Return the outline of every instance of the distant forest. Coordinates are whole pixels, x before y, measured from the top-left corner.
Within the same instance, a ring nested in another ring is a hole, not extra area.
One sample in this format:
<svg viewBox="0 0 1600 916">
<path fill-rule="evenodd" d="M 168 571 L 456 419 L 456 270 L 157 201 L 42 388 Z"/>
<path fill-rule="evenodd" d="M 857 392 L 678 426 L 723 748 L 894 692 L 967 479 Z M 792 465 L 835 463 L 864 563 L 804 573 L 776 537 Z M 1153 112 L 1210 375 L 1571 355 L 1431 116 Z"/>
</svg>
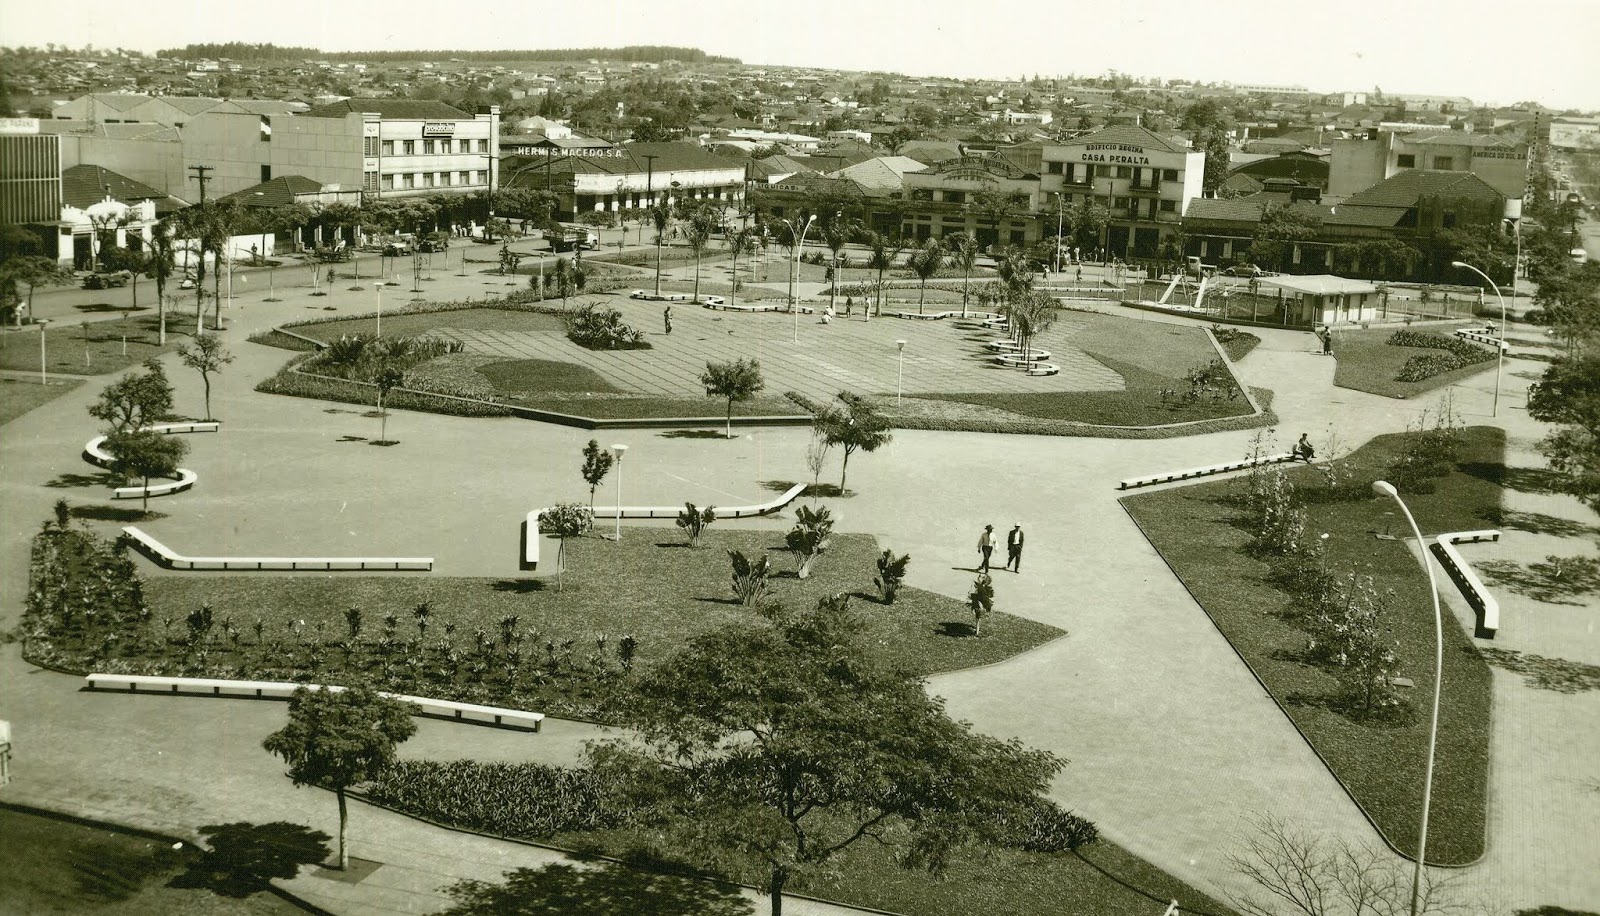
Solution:
<svg viewBox="0 0 1600 916">
<path fill-rule="evenodd" d="M 226 58 L 234 60 L 291 60 L 318 59 L 348 61 L 437 61 L 455 59 L 479 62 L 492 61 L 575 61 L 597 59 L 612 61 L 661 63 L 666 60 L 676 60 L 688 63 L 741 63 L 737 58 L 709 55 L 699 49 L 665 46 L 632 46 L 617 48 L 590 48 L 523 50 L 431 50 L 326 52 L 315 48 L 238 42 L 189 44 L 182 48 L 159 50 L 156 57 L 185 59 L 202 58 Z"/>
</svg>

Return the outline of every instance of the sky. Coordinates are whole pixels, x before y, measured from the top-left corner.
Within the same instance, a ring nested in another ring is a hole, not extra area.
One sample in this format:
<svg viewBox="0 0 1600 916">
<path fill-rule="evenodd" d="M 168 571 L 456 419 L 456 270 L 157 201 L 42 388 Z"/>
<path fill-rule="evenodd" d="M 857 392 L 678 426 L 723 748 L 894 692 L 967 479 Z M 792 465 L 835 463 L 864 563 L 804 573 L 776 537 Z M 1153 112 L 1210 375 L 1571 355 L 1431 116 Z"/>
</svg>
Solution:
<svg viewBox="0 0 1600 916">
<path fill-rule="evenodd" d="M 552 48 L 655 44 L 694 47 L 751 63 L 967 77 L 1099 75 L 1111 69 L 1136 76 L 1252 84 L 1301 85 L 1318 92 L 1359 91 L 1467 96 L 1475 101 L 1506 104 L 1533 99 L 1553 108 L 1600 109 L 1600 0 L 1345 0 L 1299 3 L 1290 0 L 1142 0 L 974 2 L 970 0 L 816 0 L 798 5 L 737 0 L 614 0 L 459 3 L 407 0 L 275 0 L 233 13 L 216 0 L 0 0 L 0 45 L 123 47 L 148 52 L 198 42 L 242 41 L 318 47 L 323 50 Z"/>
</svg>

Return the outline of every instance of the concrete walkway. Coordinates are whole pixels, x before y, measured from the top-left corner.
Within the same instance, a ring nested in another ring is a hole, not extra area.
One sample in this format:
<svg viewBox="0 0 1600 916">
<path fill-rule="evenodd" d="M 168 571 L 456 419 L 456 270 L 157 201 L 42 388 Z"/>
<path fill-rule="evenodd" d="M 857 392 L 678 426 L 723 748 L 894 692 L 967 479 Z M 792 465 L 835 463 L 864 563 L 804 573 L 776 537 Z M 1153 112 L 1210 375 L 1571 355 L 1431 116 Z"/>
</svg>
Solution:
<svg viewBox="0 0 1600 916">
<path fill-rule="evenodd" d="M 959 598 L 967 593 L 980 526 L 1023 523 L 1030 534 L 1024 573 L 996 575 L 999 608 L 1062 626 L 1070 637 L 1001 665 L 934 678 L 933 689 L 982 731 L 1056 751 L 1071 760 L 1053 794 L 1064 804 L 1097 821 L 1106 835 L 1195 886 L 1228 900 L 1241 889 L 1226 860 L 1245 814 L 1278 813 L 1330 837 L 1374 844 L 1374 832 L 1119 507 L 1113 482 L 1134 473 L 1235 459 L 1246 451 L 1251 432 L 1143 441 L 901 432 L 888 448 L 851 462 L 851 498 L 834 502 L 841 529 L 874 533 L 886 547 L 913 554 L 910 583 Z M 240 308 L 226 338 L 239 359 L 214 386 L 215 413 L 226 422 L 218 437 L 196 437 L 188 463 L 202 474 L 197 489 L 151 507 L 171 515 L 143 526 L 180 551 L 203 544 L 220 552 L 265 553 L 290 540 L 309 551 L 431 553 L 442 575 L 516 575 L 516 525 L 528 508 L 581 493 L 575 457 L 589 433 L 513 420 L 478 420 L 396 412 L 388 424 L 401 446 L 379 450 L 340 437 L 376 435 L 376 423 L 356 407 L 255 394 L 251 386 L 287 355 L 242 341 L 249 330 L 316 313 L 302 300 Z M 0 655 L 0 714 L 17 729 L 16 800 L 182 833 L 211 822 L 288 819 L 333 832 L 335 808 L 326 793 L 292 789 L 258 741 L 283 720 L 280 705 L 78 694 L 75 679 L 31 670 L 11 647 Z M 1587 866 L 1600 859 L 1592 771 L 1596 735 L 1571 723 L 1594 720 L 1596 694 L 1550 694 L 1497 671 L 1490 856 L 1465 873 L 1487 893 L 1513 906 L 1580 905 L 1600 898 L 1600 881 Z M 351 832 L 355 855 L 385 864 L 354 886 L 304 874 L 292 887 L 338 912 L 427 912 L 444 904 L 432 888 L 458 877 L 493 878 L 505 866 L 545 861 L 520 845 L 462 837 L 357 806 Z M 106 491 L 70 476 L 88 474 L 77 453 L 96 427 L 83 411 L 102 386 L 93 382 L 6 425 L 0 441 L 0 582 L 0 623 L 13 624 L 23 602 L 28 539 L 56 497 L 99 503 Z M 608 437 L 631 445 L 625 484 L 628 502 L 758 500 L 765 480 L 804 480 L 805 430 L 760 428 L 735 441 L 710 443 L 633 430 Z M 1377 433 L 1398 430 L 1439 396 L 1400 403 L 1330 387 L 1334 362 L 1313 355 L 1310 335 L 1272 330 L 1239 368 L 1246 382 L 1275 389 L 1284 440 L 1336 429 L 1350 449 Z M 569 761 L 593 729 L 561 722 L 537 737 L 426 723 L 407 755 Z M 1506 619 L 1496 644 L 1593 663 L 1598 643 L 1579 610 L 1522 608 L 1501 593 Z M 1538 371 L 1541 363 L 1511 360 L 1498 420 L 1512 433 L 1514 465 L 1540 466 L 1528 450 L 1541 432 L 1521 411 L 1516 371 Z M 1465 423 L 1486 422 L 1493 375 L 1478 375 L 1453 389 Z M 1510 507 L 1582 520 L 1587 511 L 1566 500 L 1510 492 Z M 1510 532 L 1495 549 L 1523 562 L 1572 549 Z M 198 410 L 199 379 L 168 358 L 180 409 Z M 428 537 L 420 541 L 398 520 L 429 519 Z"/>
</svg>

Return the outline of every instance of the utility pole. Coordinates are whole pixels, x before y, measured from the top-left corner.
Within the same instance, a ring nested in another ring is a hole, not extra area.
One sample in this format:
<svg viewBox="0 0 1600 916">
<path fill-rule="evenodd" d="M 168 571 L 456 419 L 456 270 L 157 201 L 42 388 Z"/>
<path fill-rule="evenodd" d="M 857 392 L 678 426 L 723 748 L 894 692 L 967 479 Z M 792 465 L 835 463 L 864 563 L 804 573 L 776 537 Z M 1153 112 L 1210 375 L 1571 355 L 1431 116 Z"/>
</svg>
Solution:
<svg viewBox="0 0 1600 916">
<path fill-rule="evenodd" d="M 199 246 L 196 279 L 197 315 L 196 337 L 203 333 L 203 308 L 205 267 L 204 263 L 205 247 L 204 231 L 200 231 L 196 240 Z M 204 165 L 188 166 L 189 171 L 195 172 L 194 178 L 199 184 L 200 196 L 199 207 L 204 215 L 206 184 L 212 178 L 206 173 L 214 171 L 214 167 Z"/>
</svg>

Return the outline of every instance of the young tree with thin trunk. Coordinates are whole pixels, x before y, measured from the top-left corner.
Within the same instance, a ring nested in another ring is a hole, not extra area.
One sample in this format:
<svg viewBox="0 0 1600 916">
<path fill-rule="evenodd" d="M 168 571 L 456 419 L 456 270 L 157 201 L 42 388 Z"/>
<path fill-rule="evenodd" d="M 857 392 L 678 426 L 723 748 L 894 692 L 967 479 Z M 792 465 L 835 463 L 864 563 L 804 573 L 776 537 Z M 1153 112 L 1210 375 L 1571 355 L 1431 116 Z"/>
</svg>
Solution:
<svg viewBox="0 0 1600 916">
<path fill-rule="evenodd" d="M 962 270 L 963 288 L 962 310 L 964 318 L 968 309 L 969 297 L 969 283 L 971 275 L 975 269 L 978 252 L 978 246 L 976 240 L 966 232 L 958 232 L 947 236 L 944 240 L 949 249 L 951 263 Z"/>
<path fill-rule="evenodd" d="M 414 734 L 417 727 L 411 718 L 417 707 L 378 693 L 370 687 L 360 686 L 338 691 L 322 688 L 313 691 L 304 686 L 297 689 L 290 703 L 288 725 L 264 739 L 263 749 L 285 760 L 289 777 L 296 786 L 325 786 L 335 791 L 339 810 L 339 869 L 348 869 L 349 856 L 346 841 L 348 819 L 346 790 L 375 776 L 396 759 L 396 747 Z"/>
<path fill-rule="evenodd" d="M 581 472 L 583 479 L 589 484 L 589 505 L 592 511 L 596 490 L 608 473 L 615 461 L 615 457 L 610 451 L 601 449 L 596 439 L 591 439 L 582 451 L 583 461 Z"/>
<path fill-rule="evenodd" d="M 867 266 L 876 272 L 877 278 L 876 288 L 877 300 L 874 315 L 881 316 L 885 289 L 884 276 L 887 270 L 891 268 L 902 249 L 899 243 L 890 241 L 883 233 L 869 230 L 865 233 L 864 240 L 869 250 Z"/>
<path fill-rule="evenodd" d="M 558 549 L 556 566 L 558 591 L 564 590 L 563 579 L 565 541 L 569 538 L 580 536 L 592 528 L 593 522 L 593 509 L 574 503 L 557 505 L 542 511 L 539 516 L 539 524 L 540 532 L 552 535 L 558 539 Z M 535 532 L 530 532 L 530 536 L 536 536 Z"/>
<path fill-rule="evenodd" d="M 662 248 L 671 218 L 671 212 L 668 206 L 657 204 L 649 208 L 650 217 L 655 229 L 655 242 L 656 254 L 654 295 L 660 296 L 662 261 Z"/>
<path fill-rule="evenodd" d="M 210 405 L 211 385 L 209 379 L 210 374 L 221 372 L 223 366 L 234 361 L 235 357 L 223 345 L 219 336 L 211 333 L 203 333 L 194 339 L 193 344 L 180 347 L 179 355 L 184 365 L 199 372 L 204 386 L 205 408 L 206 421 L 212 420 Z"/>
<path fill-rule="evenodd" d="M 830 283 L 830 308 L 835 308 L 840 269 L 841 257 L 844 249 L 851 239 L 860 233 L 861 225 L 855 220 L 836 215 L 832 218 L 824 220 L 820 233 L 823 241 L 830 251 L 835 272 Z"/>
<path fill-rule="evenodd" d="M 378 392 L 378 400 L 377 404 L 380 415 L 380 443 L 388 443 L 386 436 L 386 428 L 387 412 L 384 405 L 386 397 L 394 388 L 403 386 L 405 382 L 405 375 L 403 371 L 393 366 L 384 366 L 375 374 L 374 383 Z"/>
<path fill-rule="evenodd" d="M 111 432 L 130 432 L 139 430 L 168 415 L 173 405 L 173 391 L 160 362 L 153 358 L 144 363 L 145 372 L 126 375 L 106 387 L 96 402 L 86 409 L 92 417 L 110 424 Z"/>
<path fill-rule="evenodd" d="M 709 208 L 701 207 L 691 213 L 684 229 L 684 236 L 686 243 L 694 257 L 695 269 L 693 287 L 693 300 L 699 303 L 700 274 L 701 260 L 713 232 L 719 224 L 715 214 Z"/>
<path fill-rule="evenodd" d="M 729 439 L 733 438 L 731 430 L 731 412 L 735 402 L 746 400 L 765 387 L 758 360 L 742 358 L 732 362 L 708 362 L 700 380 L 705 389 L 707 397 L 723 397 L 727 403 L 727 422 L 726 435 Z"/>
<path fill-rule="evenodd" d="M 145 492 L 142 499 L 142 510 L 148 511 L 148 491 L 150 478 L 177 477 L 179 462 L 188 451 L 188 443 L 179 438 L 155 432 L 135 429 L 115 432 L 105 441 L 105 449 L 114 457 L 110 469 L 112 473 L 125 478 L 141 480 Z"/>
<path fill-rule="evenodd" d="M 871 453 L 892 440 L 892 428 L 889 422 L 866 400 L 848 391 L 841 391 L 837 397 L 845 406 L 843 410 L 825 409 L 813 420 L 823 431 L 829 442 L 843 448 L 840 490 L 841 496 L 845 490 L 848 464 L 851 455 L 858 450 Z"/>
</svg>

